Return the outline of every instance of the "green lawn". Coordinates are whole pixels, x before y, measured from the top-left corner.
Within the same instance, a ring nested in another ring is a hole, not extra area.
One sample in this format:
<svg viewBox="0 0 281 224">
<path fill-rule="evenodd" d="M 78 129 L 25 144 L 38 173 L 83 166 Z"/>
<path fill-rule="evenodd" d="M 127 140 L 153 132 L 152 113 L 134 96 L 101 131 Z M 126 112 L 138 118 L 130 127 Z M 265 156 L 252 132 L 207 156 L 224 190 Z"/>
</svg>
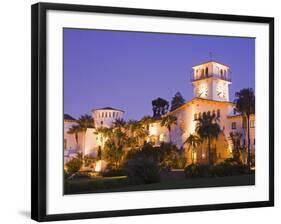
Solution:
<svg viewBox="0 0 281 224">
<path fill-rule="evenodd" d="M 117 192 L 138 191 L 149 190 L 172 189 L 198 188 L 201 187 L 215 187 L 232 186 L 255 185 L 255 174 L 248 175 L 233 176 L 219 177 L 198 178 L 188 179 L 184 179 L 168 180 L 170 179 L 163 180 L 159 183 L 134 185 L 126 176 L 85 179 L 69 180 L 65 181 L 65 194 L 71 194 L 94 193 Z"/>
</svg>

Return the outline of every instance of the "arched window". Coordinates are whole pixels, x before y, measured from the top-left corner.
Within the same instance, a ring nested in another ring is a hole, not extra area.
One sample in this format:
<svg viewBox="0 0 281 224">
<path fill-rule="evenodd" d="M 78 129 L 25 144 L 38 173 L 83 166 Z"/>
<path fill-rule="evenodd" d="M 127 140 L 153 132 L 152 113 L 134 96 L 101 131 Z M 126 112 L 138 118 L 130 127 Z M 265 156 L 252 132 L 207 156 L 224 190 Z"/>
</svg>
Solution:
<svg viewBox="0 0 281 224">
<path fill-rule="evenodd" d="M 201 111 L 199 114 L 199 120 L 201 117 Z"/>
<path fill-rule="evenodd" d="M 224 70 L 224 79 L 226 79 L 226 74 L 227 74 L 226 70 Z"/>
<path fill-rule="evenodd" d="M 205 73 L 208 78 L 208 73 L 209 75 L 208 71 L 208 67 L 206 67 Z"/>
<path fill-rule="evenodd" d="M 201 78 L 205 77 L 204 76 L 204 69 L 201 69 Z"/>
<path fill-rule="evenodd" d="M 105 116 L 107 119 L 107 112 L 105 112 Z"/>
<path fill-rule="evenodd" d="M 223 71 L 224 70 L 220 69 L 220 75 L 222 79 L 223 77 Z"/>
<path fill-rule="evenodd" d="M 115 112 L 113 112 L 113 117 L 115 117 Z"/>
<path fill-rule="evenodd" d="M 102 112 L 102 119 L 104 116 L 104 112 Z"/>
</svg>

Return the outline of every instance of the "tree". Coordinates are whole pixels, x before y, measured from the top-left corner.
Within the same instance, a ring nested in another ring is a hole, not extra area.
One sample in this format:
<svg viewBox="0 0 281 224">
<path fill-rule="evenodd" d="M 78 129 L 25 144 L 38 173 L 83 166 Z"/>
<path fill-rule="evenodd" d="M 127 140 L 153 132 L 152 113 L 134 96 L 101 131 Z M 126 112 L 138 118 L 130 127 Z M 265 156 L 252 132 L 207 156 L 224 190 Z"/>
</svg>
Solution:
<svg viewBox="0 0 281 224">
<path fill-rule="evenodd" d="M 78 136 L 79 132 L 81 132 L 82 131 L 78 125 L 76 125 L 72 126 L 68 131 L 68 134 L 74 134 L 75 136 L 76 143 L 78 146 Z"/>
<path fill-rule="evenodd" d="M 212 165 L 213 163 L 213 157 L 211 154 L 211 140 L 213 139 L 217 139 L 220 132 L 221 132 L 219 124 L 217 123 L 218 119 L 218 117 L 214 114 L 207 113 L 203 113 L 202 117 L 200 117 L 197 119 L 196 120 L 197 122 L 196 127 L 196 131 L 202 140 L 207 140 L 208 146 L 208 154 L 209 164 Z"/>
<path fill-rule="evenodd" d="M 237 97 L 234 101 L 236 105 L 236 110 L 242 114 L 242 117 L 246 118 L 247 124 L 247 132 L 248 156 L 247 163 L 249 167 L 250 165 L 251 157 L 251 153 L 250 134 L 250 115 L 255 113 L 255 97 L 254 92 L 252 88 L 247 88 L 240 90 L 241 91 L 235 93 L 236 98 Z"/>
<path fill-rule="evenodd" d="M 99 133 L 103 136 L 104 142 L 104 149 L 103 153 L 101 157 L 106 160 L 110 163 L 116 168 L 119 166 L 121 160 L 124 153 L 123 149 L 128 145 L 129 141 L 128 135 L 127 134 L 127 130 L 128 126 L 125 121 L 126 120 L 120 119 L 116 119 L 113 123 L 113 124 L 112 128 L 108 128 L 104 127 L 98 128 L 95 133 Z"/>
<path fill-rule="evenodd" d="M 126 125 L 126 121 L 122 118 L 118 118 L 112 123 L 114 129 L 115 128 L 122 128 Z"/>
<path fill-rule="evenodd" d="M 191 150 L 192 160 L 192 164 L 194 164 L 194 155 L 197 151 L 198 147 L 202 142 L 202 139 L 198 136 L 195 134 L 190 134 L 183 144 L 187 144 L 188 146 L 188 151 Z"/>
<path fill-rule="evenodd" d="M 158 118 L 167 113 L 169 106 L 169 102 L 166 100 L 158 97 L 157 99 L 153 100 L 152 101 L 153 116 L 154 118 Z"/>
<path fill-rule="evenodd" d="M 172 142 L 171 139 L 171 129 L 172 125 L 176 125 L 177 123 L 177 117 L 176 117 L 172 115 L 166 115 L 168 116 L 164 116 L 161 121 L 161 126 L 165 126 L 168 129 L 169 133 L 169 140 L 170 144 Z"/>
<path fill-rule="evenodd" d="M 116 168 L 118 168 L 123 155 L 123 152 L 122 147 L 118 147 L 114 141 L 115 140 L 109 139 L 105 142 L 103 157 L 103 158 L 111 164 Z"/>
<path fill-rule="evenodd" d="M 129 145 L 130 145 L 133 147 L 139 146 L 144 144 L 148 135 L 149 135 L 149 129 L 148 129 L 146 124 L 144 124 L 142 120 L 138 121 L 133 120 L 129 120 L 127 123 L 127 129 L 130 134 L 128 141 L 129 141 Z"/>
<path fill-rule="evenodd" d="M 73 158 L 65 164 L 67 171 L 69 174 L 73 174 L 79 171 L 81 168 L 83 164 L 83 157 L 81 153 L 77 153 L 76 157 Z"/>
<path fill-rule="evenodd" d="M 170 111 L 172 111 L 178 108 L 185 103 L 185 99 L 183 97 L 180 92 L 177 92 L 173 98 L 172 98 Z"/>
<path fill-rule="evenodd" d="M 241 148 L 240 144 L 242 136 L 242 133 L 238 132 L 230 132 L 230 137 L 233 144 L 233 151 L 232 149 L 233 158 L 235 161 L 240 162 L 240 152 Z"/>
<path fill-rule="evenodd" d="M 87 128 L 92 128 L 94 122 L 91 116 L 87 114 L 83 114 L 85 115 L 80 116 L 78 120 L 77 121 L 78 124 L 71 127 L 68 132 L 70 134 L 75 134 L 76 142 L 78 145 L 78 133 L 83 133 L 83 148 L 85 148 L 85 135 Z M 83 150 L 84 152 L 84 149 Z"/>
<path fill-rule="evenodd" d="M 140 121 L 141 125 L 145 126 L 145 127 L 148 132 L 149 128 L 149 125 L 155 121 L 155 119 L 153 117 L 149 116 L 144 116 Z"/>
</svg>

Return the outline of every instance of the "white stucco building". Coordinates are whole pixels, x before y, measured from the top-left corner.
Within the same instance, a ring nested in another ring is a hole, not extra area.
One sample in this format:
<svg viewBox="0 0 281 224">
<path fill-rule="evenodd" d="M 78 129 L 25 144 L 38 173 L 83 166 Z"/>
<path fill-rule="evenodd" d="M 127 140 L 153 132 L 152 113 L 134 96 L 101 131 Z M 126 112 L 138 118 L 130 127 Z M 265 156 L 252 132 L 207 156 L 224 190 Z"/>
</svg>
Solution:
<svg viewBox="0 0 281 224">
<path fill-rule="evenodd" d="M 117 119 L 123 119 L 124 111 L 110 107 L 104 107 L 106 108 L 92 109 L 92 117 L 94 122 L 93 125 L 94 128 L 89 128 L 84 132 L 79 132 L 77 135 L 69 133 L 70 128 L 78 124 L 76 119 L 67 114 L 64 115 L 64 148 L 65 162 L 72 158 L 78 151 L 86 155 L 98 156 L 98 150 L 102 149 L 104 143 L 104 139 L 102 135 L 97 132 L 97 129 L 103 127 L 111 127 L 112 123 Z"/>
<path fill-rule="evenodd" d="M 193 73 L 190 81 L 193 87 L 193 99 L 171 112 L 167 113 L 177 117 L 177 124 L 172 126 L 170 135 L 167 128 L 160 125 L 160 120 L 149 125 L 149 134 L 148 141 L 153 142 L 153 144 L 158 145 L 162 142 L 171 142 L 179 148 L 183 148 L 183 144 L 189 135 L 195 133 L 196 119 L 206 113 L 216 114 L 219 119 L 219 124 L 221 128 L 221 133 L 216 141 L 212 143 L 212 147 L 215 148 L 216 158 L 218 162 L 232 156 L 233 143 L 230 137 L 230 132 L 238 132 L 242 134 L 241 145 L 247 145 L 247 140 L 246 135 L 247 131 L 241 115 L 236 113 L 234 103 L 229 101 L 229 85 L 231 85 L 230 70 L 229 66 L 220 63 L 215 61 L 210 61 L 193 66 Z M 104 137 L 97 133 L 96 129 L 102 127 L 111 127 L 112 123 L 117 119 L 122 119 L 124 114 L 122 110 L 109 107 L 97 109 L 92 110 L 92 117 L 94 121 L 93 128 L 88 128 L 85 133 L 81 133 L 77 136 L 67 133 L 70 127 L 77 124 L 75 119 L 68 115 L 64 118 L 64 147 L 66 162 L 75 152 L 81 152 L 86 155 L 88 154 L 96 156 L 98 151 L 102 149 L 104 142 Z M 202 144 L 196 155 L 196 161 L 202 163 L 207 162 L 208 158 L 207 148 Z M 252 115 L 250 121 L 251 145 L 252 153 L 254 153 L 255 147 L 255 116 Z"/>
<path fill-rule="evenodd" d="M 191 79 L 191 83 L 193 87 L 194 98 L 173 111 L 168 113 L 169 114 L 177 117 L 177 124 L 172 126 L 171 132 L 169 136 L 167 128 L 161 126 L 159 121 L 152 124 L 150 126 L 151 141 L 155 142 L 155 144 L 159 144 L 162 141 L 169 141 L 177 145 L 178 148 L 182 148 L 185 141 L 189 135 L 195 133 L 196 123 L 196 119 L 205 113 L 216 114 L 219 119 L 219 124 L 222 131 L 217 140 L 218 141 L 213 142 L 213 146 L 216 150 L 216 157 L 217 161 L 221 161 L 232 156 L 233 143 L 230 136 L 231 132 L 242 133 L 241 145 L 247 145 L 246 130 L 246 126 L 241 115 L 236 113 L 234 103 L 229 101 L 229 86 L 231 83 L 230 72 L 230 68 L 226 65 L 213 61 L 209 61 L 204 63 L 193 66 L 193 73 Z M 254 153 L 255 147 L 255 117 L 253 114 L 250 119 L 250 139 L 252 154 Z M 197 162 L 203 163 L 208 161 L 208 154 L 206 145 L 202 144 L 196 155 Z"/>
</svg>

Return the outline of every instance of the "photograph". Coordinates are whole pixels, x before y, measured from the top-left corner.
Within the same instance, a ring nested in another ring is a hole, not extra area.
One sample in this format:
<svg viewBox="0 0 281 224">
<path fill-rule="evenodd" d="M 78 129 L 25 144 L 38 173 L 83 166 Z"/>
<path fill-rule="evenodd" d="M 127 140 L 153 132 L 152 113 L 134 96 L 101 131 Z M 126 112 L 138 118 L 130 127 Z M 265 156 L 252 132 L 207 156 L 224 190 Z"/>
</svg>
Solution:
<svg viewBox="0 0 281 224">
<path fill-rule="evenodd" d="M 65 195 L 97 193 L 184 189 L 255 185 L 255 41 L 254 37 L 223 36 L 207 35 L 116 30 L 88 29 L 64 27 L 63 32 L 63 125 L 63 159 L 60 172 L 63 172 L 63 191 Z"/>
</svg>

